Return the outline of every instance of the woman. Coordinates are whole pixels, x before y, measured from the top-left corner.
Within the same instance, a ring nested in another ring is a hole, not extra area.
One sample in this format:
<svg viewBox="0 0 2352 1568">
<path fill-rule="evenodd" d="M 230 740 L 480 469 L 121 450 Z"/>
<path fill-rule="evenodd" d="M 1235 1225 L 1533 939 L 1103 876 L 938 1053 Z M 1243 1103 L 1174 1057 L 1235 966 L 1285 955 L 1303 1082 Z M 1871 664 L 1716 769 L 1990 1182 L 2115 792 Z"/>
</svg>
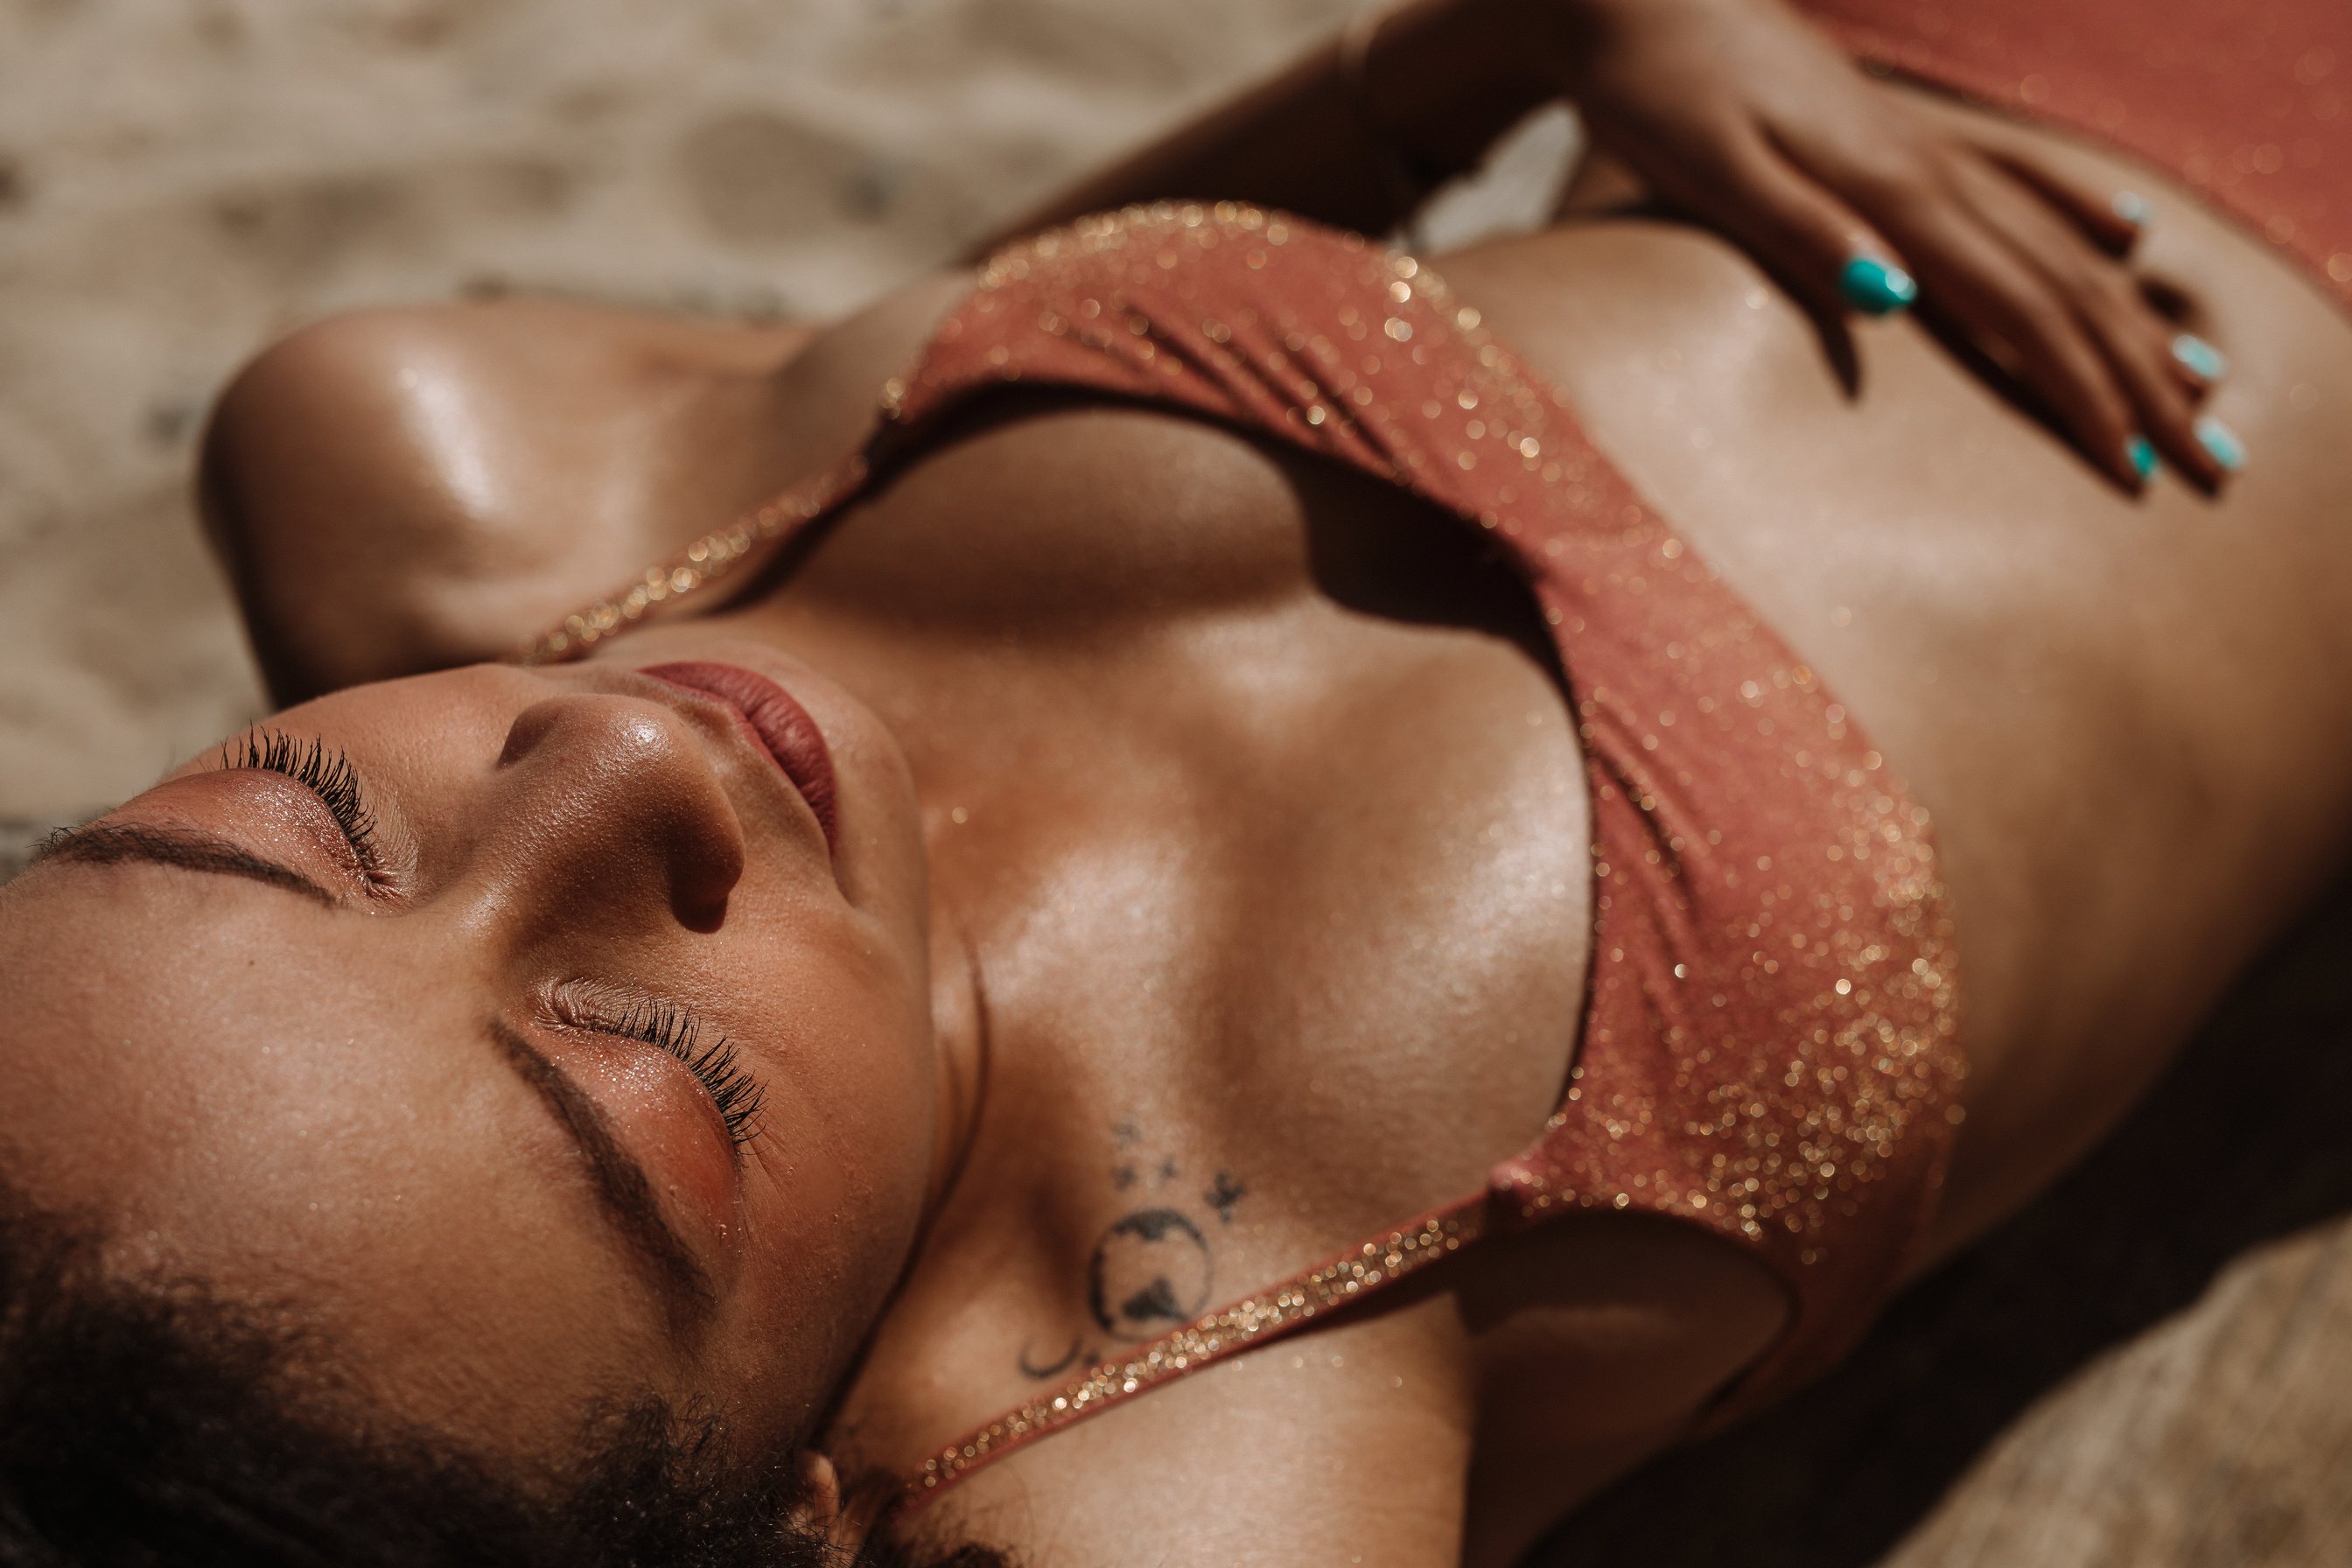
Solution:
<svg viewBox="0 0 2352 1568">
<path fill-rule="evenodd" d="M 1793 21 L 1753 4 L 1552 7 L 1452 0 L 1385 17 L 1045 216 L 1188 190 L 1236 198 L 1078 223 L 822 331 L 716 329 L 531 303 L 331 321 L 269 352 L 225 396 L 207 450 L 208 513 L 285 713 L 63 841 L 0 899 L 12 1011 L 0 1162 L 11 1188 L 9 1529 L 71 1560 L 753 1560 L 909 1532 L 1003 1543 L 1020 1561 L 1508 1561 L 1557 1515 L 1643 1458 L 1832 1360 L 1894 1283 L 2013 1209 L 2117 1116 L 2220 985 L 2333 867 L 2346 815 L 2347 557 L 2328 502 L 2351 478 L 2352 328 L 2290 263 L 2114 154 L 1856 76 Z M 1743 238 L 1769 272 L 1705 235 L 1644 218 L 1567 227 L 1421 265 L 1240 198 L 1372 228 L 1522 109 L 1561 87 L 1657 191 Z M 2028 100 L 2212 134 L 2246 100 L 2113 70 L 2062 26 L 1998 14 L 1964 41 L 1994 58 L 2080 44 Z M 2314 8 L 2263 36 L 2280 83 L 2326 79 L 2346 24 Z M 2326 191 L 2329 118 L 2273 147 L 2289 195 Z M 1945 340 L 1843 311 L 1900 305 L 1909 271 Z M 2350 230 L 2278 209 L 2324 279 Z M 838 1477 L 898 1477 L 909 1503 L 887 1525 Z"/>
</svg>

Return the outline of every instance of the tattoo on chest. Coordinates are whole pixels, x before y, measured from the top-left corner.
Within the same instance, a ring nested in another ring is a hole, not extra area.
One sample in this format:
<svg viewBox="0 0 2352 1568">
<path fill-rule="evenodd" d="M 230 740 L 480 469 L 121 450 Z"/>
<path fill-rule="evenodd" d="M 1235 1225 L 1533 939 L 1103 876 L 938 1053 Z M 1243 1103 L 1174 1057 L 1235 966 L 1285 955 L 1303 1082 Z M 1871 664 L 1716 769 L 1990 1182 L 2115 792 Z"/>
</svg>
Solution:
<svg viewBox="0 0 2352 1568">
<path fill-rule="evenodd" d="M 1084 1281 L 1084 1326 L 1072 1333 L 1023 1348 L 1017 1365 L 1024 1376 L 1044 1382 L 1093 1364 L 1121 1346 L 1147 1342 L 1194 1320 L 1212 1304 L 1217 1233 L 1231 1223 L 1248 1189 L 1230 1170 L 1217 1169 L 1204 1180 L 1192 1176 L 1174 1156 L 1152 1151 L 1137 1123 L 1125 1120 L 1112 1125 L 1111 1189 L 1129 1206 L 1102 1231 L 1090 1254 Z"/>
</svg>

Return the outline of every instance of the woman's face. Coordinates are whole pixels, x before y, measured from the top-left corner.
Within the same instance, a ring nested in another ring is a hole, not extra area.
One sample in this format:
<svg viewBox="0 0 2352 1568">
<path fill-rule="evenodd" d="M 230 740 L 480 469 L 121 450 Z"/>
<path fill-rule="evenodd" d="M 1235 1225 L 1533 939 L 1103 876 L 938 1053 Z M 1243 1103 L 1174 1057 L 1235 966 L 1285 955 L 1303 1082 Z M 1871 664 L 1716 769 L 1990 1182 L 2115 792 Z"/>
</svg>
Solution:
<svg viewBox="0 0 2352 1568">
<path fill-rule="evenodd" d="M 941 1075 L 919 817 L 904 757 L 876 718 L 835 686 L 765 647 L 663 637 L 663 655 L 730 666 L 480 667 L 354 689 L 292 709 L 83 829 L 0 894 L 0 969 L 15 996 L 0 1020 L 0 1167 L 38 1204 L 98 1220 L 117 1268 L 192 1279 L 299 1329 L 321 1369 L 396 1410 L 499 1451 L 559 1458 L 587 1408 L 646 1388 L 721 1413 L 751 1442 L 785 1440 L 810 1426 L 904 1264 L 937 1161 Z"/>
</svg>

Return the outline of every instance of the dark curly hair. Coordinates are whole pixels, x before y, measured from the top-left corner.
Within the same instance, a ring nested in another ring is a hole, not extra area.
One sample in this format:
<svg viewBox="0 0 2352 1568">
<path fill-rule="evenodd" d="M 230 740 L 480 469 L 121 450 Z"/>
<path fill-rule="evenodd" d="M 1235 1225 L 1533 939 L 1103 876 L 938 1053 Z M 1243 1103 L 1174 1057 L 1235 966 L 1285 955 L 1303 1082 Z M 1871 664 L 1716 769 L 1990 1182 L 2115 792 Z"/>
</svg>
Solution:
<svg viewBox="0 0 2352 1568">
<path fill-rule="evenodd" d="M 551 1496 L 424 1431 L 356 1432 L 299 1411 L 279 1391 L 289 1344 L 199 1292 L 141 1289 L 102 1277 L 94 1234 L 33 1209 L 0 1183 L 0 1568 L 1005 1568 L 1002 1555 L 974 1546 L 926 1553 L 880 1531 L 853 1557 L 792 1522 L 795 1468 L 785 1462 L 749 1468 L 730 1457 L 715 1423 L 685 1419 L 650 1396 L 593 1424 L 592 1454 Z"/>
</svg>

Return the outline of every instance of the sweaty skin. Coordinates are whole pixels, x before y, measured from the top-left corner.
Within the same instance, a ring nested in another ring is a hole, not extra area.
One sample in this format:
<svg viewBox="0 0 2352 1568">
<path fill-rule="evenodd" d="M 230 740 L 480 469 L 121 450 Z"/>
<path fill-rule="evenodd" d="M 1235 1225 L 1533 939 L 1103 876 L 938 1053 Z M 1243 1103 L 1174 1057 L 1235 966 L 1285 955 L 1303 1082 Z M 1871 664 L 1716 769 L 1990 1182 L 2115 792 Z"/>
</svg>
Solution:
<svg viewBox="0 0 2352 1568">
<path fill-rule="evenodd" d="M 1223 431 L 1142 410 L 1003 397 L 811 544 L 764 593 L 612 644 L 614 668 L 773 648 L 830 686 L 876 762 L 866 839 L 895 893 L 888 1027 L 839 1028 L 848 996 L 793 1005 L 840 1049 L 887 1037 L 896 1077 L 808 1095 L 804 1126 L 870 1117 L 857 1177 L 835 1199 L 912 1253 L 877 1332 L 746 1390 L 697 1354 L 670 1377 L 749 1409 L 810 1411 L 817 1373 L 851 1372 L 827 1427 L 836 1454 L 897 1468 L 1034 1387 L 1031 1371 L 1103 1331 L 1090 1289 L 1110 1237 L 1181 1237 L 1131 1215 L 1172 1208 L 1199 1234 L 1218 1300 L 1464 1189 L 1542 1123 L 1571 1052 L 1584 954 L 1584 804 L 1574 740 L 1522 595 L 1457 533 L 1403 497 Z M 1966 374 L 1909 319 L 1855 327 L 1860 395 L 1846 395 L 1809 321 L 1721 241 L 1654 222 L 1591 223 L 1435 260 L 1455 289 L 1567 393 L 1598 441 L 1838 691 L 1937 817 L 1961 936 L 1974 1071 L 1937 1251 L 2006 1214 L 2108 1125 L 2231 973 L 2337 862 L 2347 811 L 2352 563 L 2328 501 L 2352 486 L 2352 330 L 2280 263 L 2136 169 L 2158 214 L 2142 256 L 2234 367 L 2212 402 L 2257 459 L 2215 500 L 2165 480 L 2135 500 Z M 806 340 L 532 304 L 378 314 L 313 328 L 262 359 L 226 400 L 209 452 L 211 511 L 273 682 L 290 695 L 496 656 L 695 533 L 850 448 L 868 403 L 963 285 L 940 279 Z M 1771 1340 L 1784 1310 L 1777 1286 L 1728 1247 L 1657 1225 L 1595 1220 L 1549 1230 L 1355 1321 L 1176 1384 L 982 1472 L 940 1511 L 1043 1563 L 1132 1561 L 1178 1539 L 1202 1562 L 1505 1563 L 1560 1511 L 1686 1430 L 1710 1393 Z M 577 673 L 468 672 L 346 693 L 286 721 L 349 731 L 361 763 L 460 823 L 472 783 Z M 288 1029 L 321 990 L 376 1016 L 486 928 L 454 920 L 391 981 L 357 948 L 337 967 L 215 984 L 232 1015 L 267 986 Z M 848 1279 L 863 1300 L 891 1284 L 879 1250 L 764 1265 L 771 1292 Z M 980 1050 L 928 1057 L 908 1009 L 938 991 L 966 997 Z M 546 1268 L 617 1290 L 566 1209 L 529 1232 L 573 1247 Z M 625 1366 L 651 1331 L 640 1303 L 631 1334 L 572 1318 L 598 1368 Z M 535 922 L 501 898 L 470 918 L 512 932 L 561 931 L 574 908 L 546 891 Z M 475 717 L 427 742 L 383 705 L 403 691 Z M 184 972 L 238 975 L 299 935 L 257 931 L 246 953 L 189 952 Z M 488 816 L 473 854 L 546 855 L 564 830 L 502 830 Z M 676 879 L 680 850 L 606 830 L 613 854 Z M 2049 135 L 2010 132 L 2088 177 L 2123 174 Z M 390 1140 L 354 1152 L 353 1192 L 387 1187 Z M 754 1037 L 784 976 L 730 1003 Z M 562 1350 L 528 1324 L 509 1353 L 530 1365 Z M 672 941 L 655 901 L 628 904 L 646 942 Z M 16 923 L 12 963 L 66 938 Z M 92 1197 L 164 1202 L 131 1175 Z M 52 866 L 37 878 L 180 875 Z M 183 1124 L 135 1100 L 132 1132 Z M 890 1091 L 925 1107 L 901 1122 L 874 1107 Z M 719 1342 L 739 1364 L 758 1349 L 751 1328 Z M 779 875 L 751 839 L 745 878 Z"/>
<path fill-rule="evenodd" d="M 804 801 L 716 704 L 614 666 L 543 675 L 493 665 L 371 685 L 285 710 L 268 733 L 329 739 L 361 780 L 366 831 L 354 837 L 301 779 L 204 755 L 46 856 L 0 901 L 0 965 L 29 980 L 5 1052 L 0 1152 L 32 1201 L 62 1215 L 104 1216 L 116 1268 L 195 1279 L 340 1346 L 348 1363 L 307 1369 L 530 1465 L 560 1460 L 584 1409 L 641 1390 L 724 1405 L 752 1443 L 788 1443 L 813 1426 L 897 1271 L 925 1201 L 949 1076 L 971 1046 L 952 964 L 931 965 L 915 803 L 897 746 L 833 685 L 770 647 L 732 650 L 788 681 L 829 731 L 848 841 L 836 858 Z M 650 1009 L 691 1014 L 704 1043 L 726 1038 L 760 1078 L 759 1136 L 740 1144 L 683 1057 L 627 1035 Z"/>
</svg>

